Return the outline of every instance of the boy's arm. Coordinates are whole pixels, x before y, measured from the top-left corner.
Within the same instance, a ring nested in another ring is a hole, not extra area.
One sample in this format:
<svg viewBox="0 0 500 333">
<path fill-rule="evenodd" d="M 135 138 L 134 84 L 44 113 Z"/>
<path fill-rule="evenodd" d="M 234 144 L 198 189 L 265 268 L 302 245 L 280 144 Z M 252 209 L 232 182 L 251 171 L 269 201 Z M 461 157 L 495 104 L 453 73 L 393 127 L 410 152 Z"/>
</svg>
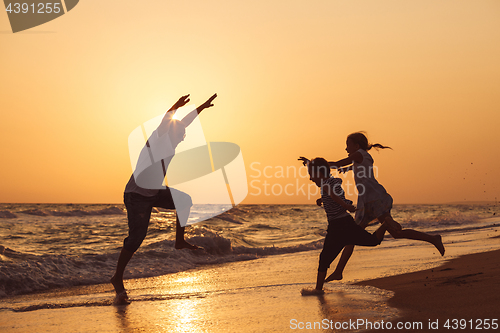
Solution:
<svg viewBox="0 0 500 333">
<path fill-rule="evenodd" d="M 348 204 L 343 201 L 340 197 L 332 193 L 330 193 L 330 195 L 334 201 L 340 205 L 346 210 L 350 212 L 355 212 L 356 210 L 356 209 L 352 204 Z"/>
<path fill-rule="evenodd" d="M 333 192 L 330 186 L 326 185 L 329 192 L 330 197 L 338 204 L 344 208 L 346 210 L 350 212 L 355 212 L 356 208 L 351 204 L 347 204 L 342 198 L 338 196 L 334 193 Z"/>
<path fill-rule="evenodd" d="M 298 158 L 298 160 L 302 161 L 303 165 L 306 166 L 307 166 L 307 165 L 310 161 L 310 160 L 306 158 L 301 156 L 301 157 Z"/>
</svg>

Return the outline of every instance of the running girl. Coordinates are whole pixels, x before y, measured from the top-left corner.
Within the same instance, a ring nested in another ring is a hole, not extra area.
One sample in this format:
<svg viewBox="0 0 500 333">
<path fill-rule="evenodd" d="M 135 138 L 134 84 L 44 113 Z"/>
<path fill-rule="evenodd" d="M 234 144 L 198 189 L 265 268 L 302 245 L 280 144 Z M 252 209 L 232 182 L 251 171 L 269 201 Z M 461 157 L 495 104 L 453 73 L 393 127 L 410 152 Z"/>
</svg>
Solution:
<svg viewBox="0 0 500 333">
<path fill-rule="evenodd" d="M 386 230 L 385 224 L 379 227 L 372 235 L 358 225 L 347 211 L 354 212 L 356 208 L 352 205 L 352 201 L 346 199 L 341 185 L 343 181 L 339 178 L 335 178 L 330 175 L 330 167 L 327 161 L 322 158 L 316 158 L 308 163 L 308 171 L 311 179 L 321 190 L 322 202 L 327 215 L 328 223 L 327 234 L 323 245 L 323 249 L 320 255 L 316 286 L 314 289 L 303 289 L 301 292 L 303 296 L 324 294 L 323 286 L 328 268 L 344 247 L 352 244 L 366 246 L 374 246 L 379 245 L 383 238 Z"/>
<path fill-rule="evenodd" d="M 385 189 L 375 178 L 373 170 L 373 158 L 368 152 L 371 148 L 382 149 L 391 148 L 380 144 L 370 144 L 364 133 L 360 132 L 349 134 L 346 141 L 346 150 L 349 155 L 347 158 L 334 162 L 329 162 L 330 167 L 338 169 L 341 172 L 353 171 L 358 194 L 357 210 L 355 216 L 355 222 L 365 229 L 369 222 L 375 219 L 386 226 L 390 234 L 395 238 L 403 238 L 424 241 L 433 244 L 443 257 L 445 250 L 440 235 L 431 235 L 411 229 L 402 229 L 399 223 L 394 220 L 391 215 L 393 200 L 391 196 L 387 193 Z M 345 247 L 336 269 L 325 281 L 340 280 L 344 277 L 342 274 L 346 264 L 353 252 L 354 246 L 350 245 Z M 308 160 L 305 157 L 300 158 L 305 164 Z"/>
</svg>

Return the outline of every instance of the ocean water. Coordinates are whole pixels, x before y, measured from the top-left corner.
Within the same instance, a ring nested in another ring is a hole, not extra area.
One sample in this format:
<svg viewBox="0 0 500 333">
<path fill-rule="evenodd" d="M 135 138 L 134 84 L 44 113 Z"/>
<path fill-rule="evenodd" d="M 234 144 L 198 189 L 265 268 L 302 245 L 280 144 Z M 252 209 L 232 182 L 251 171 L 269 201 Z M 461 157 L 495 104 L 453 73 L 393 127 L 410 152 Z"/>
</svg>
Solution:
<svg viewBox="0 0 500 333">
<path fill-rule="evenodd" d="M 126 214 L 123 205 L 79 204 L 0 204 L 0 297 L 23 294 L 56 288 L 92 284 L 106 283 L 113 274 L 120 249 L 128 231 Z M 128 266 L 125 278 L 136 278 L 156 276 L 184 271 L 210 264 L 222 264 L 236 261 L 251 260 L 267 256 L 321 249 L 327 226 L 326 215 L 323 209 L 313 205 L 240 205 L 212 219 L 186 227 L 186 239 L 192 243 L 204 247 L 206 252 L 174 249 L 175 227 L 175 216 L 173 211 L 155 210 L 152 215 L 147 238 Z M 445 205 L 394 205 L 393 217 L 405 227 L 440 235 L 445 239 L 449 235 L 500 226 L 500 204 L 449 204 Z"/>
</svg>

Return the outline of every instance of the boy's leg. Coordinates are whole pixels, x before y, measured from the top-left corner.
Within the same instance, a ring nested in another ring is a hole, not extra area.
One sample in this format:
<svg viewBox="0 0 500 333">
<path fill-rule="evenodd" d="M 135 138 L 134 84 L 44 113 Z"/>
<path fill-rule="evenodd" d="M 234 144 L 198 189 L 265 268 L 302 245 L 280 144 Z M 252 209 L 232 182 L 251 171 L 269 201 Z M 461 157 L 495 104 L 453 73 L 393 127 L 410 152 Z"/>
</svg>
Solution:
<svg viewBox="0 0 500 333">
<path fill-rule="evenodd" d="M 307 289 L 305 288 L 301 290 L 302 297 L 303 296 L 316 296 L 323 295 L 324 291 L 322 290 L 326 275 L 327 271 L 323 272 L 318 271 L 317 276 L 317 280 L 315 289 Z"/>
<path fill-rule="evenodd" d="M 320 254 L 316 285 L 315 289 L 312 290 L 308 289 L 302 289 L 302 295 L 321 295 L 324 293 L 322 290 L 324 284 L 327 271 L 330 265 L 335 259 L 345 246 L 343 242 L 342 243 L 343 236 L 340 231 L 329 231 L 326 236 L 325 239 L 322 252 Z"/>
<path fill-rule="evenodd" d="M 428 234 L 411 229 L 407 229 L 397 230 L 388 229 L 389 232 L 395 239 L 402 238 L 417 240 L 428 242 L 434 245 L 443 257 L 445 249 L 440 235 L 433 236 Z M 381 221 L 379 217 L 379 221 L 384 222 L 387 221 L 391 221 L 391 220 L 395 222 L 390 214 L 386 214 L 388 215 L 381 217 L 384 219 Z"/>
<path fill-rule="evenodd" d="M 343 272 L 347 264 L 347 263 L 352 255 L 354 249 L 354 245 L 346 245 L 343 250 L 334 272 L 331 275 L 326 278 L 325 282 L 329 282 L 335 280 L 342 280 L 343 278 Z M 369 220 L 363 219 L 359 225 L 364 229 L 365 229 L 370 221 Z M 383 239 L 383 234 L 382 237 Z"/>
<path fill-rule="evenodd" d="M 385 224 L 381 224 L 381 225 L 374 233 L 377 238 L 381 243 L 383 239 L 386 231 L 387 231 L 387 226 Z"/>
<path fill-rule="evenodd" d="M 333 261 L 338 255 L 342 250 L 345 244 L 342 243 L 343 236 L 343 232 L 339 230 L 330 230 L 330 227 L 327 232 L 323 246 L 323 250 L 320 254 L 316 285 L 315 289 L 302 289 L 301 293 L 303 296 L 316 295 L 323 295 L 324 291 L 322 290 L 328 268 Z"/>
<path fill-rule="evenodd" d="M 303 296 L 307 296 L 322 295 L 326 292 L 323 291 L 323 285 L 329 281 L 325 281 L 326 273 L 325 267 L 330 266 L 330 264 L 338 255 L 342 249 L 342 245 L 338 245 L 335 247 L 333 247 L 333 253 L 326 254 L 328 247 L 323 247 L 323 250 L 320 255 L 319 259 L 319 263 L 318 274 L 316 277 L 316 287 L 313 289 L 302 289 L 301 294 Z M 326 238 L 325 241 L 326 244 Z"/>
<path fill-rule="evenodd" d="M 317 280 L 315 289 L 317 290 L 321 290 L 322 291 L 325 280 L 325 279 L 327 272 L 322 272 L 318 271 L 317 276 Z"/>
<path fill-rule="evenodd" d="M 343 250 L 340 258 L 334 271 L 331 275 L 326 278 L 325 282 L 329 282 L 335 280 L 342 280 L 343 278 L 343 272 L 354 250 L 354 245 L 346 245 Z"/>
</svg>

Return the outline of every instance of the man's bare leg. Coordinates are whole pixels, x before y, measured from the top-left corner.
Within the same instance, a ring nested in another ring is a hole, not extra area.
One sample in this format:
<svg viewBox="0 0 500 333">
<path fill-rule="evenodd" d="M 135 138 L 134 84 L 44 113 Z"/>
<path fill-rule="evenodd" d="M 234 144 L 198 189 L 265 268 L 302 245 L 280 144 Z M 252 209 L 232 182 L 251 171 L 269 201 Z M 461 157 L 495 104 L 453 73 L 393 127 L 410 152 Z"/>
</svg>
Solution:
<svg viewBox="0 0 500 333">
<path fill-rule="evenodd" d="M 182 249 L 186 248 L 188 249 L 195 250 L 199 248 L 198 246 L 191 244 L 184 240 L 185 227 L 181 227 L 177 214 L 176 215 L 176 234 L 175 249 Z"/>
<path fill-rule="evenodd" d="M 134 253 L 129 251 L 124 248 L 122 248 L 117 264 L 116 271 L 114 275 L 110 280 L 110 281 L 114 288 L 117 295 L 115 299 L 114 304 L 120 305 L 121 304 L 128 304 L 128 297 L 125 290 L 123 282 L 123 277 L 124 271 L 128 263 L 132 257 Z"/>
<path fill-rule="evenodd" d="M 113 277 L 112 277 L 110 281 L 113 285 L 116 292 L 117 293 L 119 293 L 125 290 L 123 282 L 123 277 L 124 271 L 128 263 L 132 257 L 134 253 L 129 251 L 124 248 L 122 248 L 117 264 L 116 271 Z"/>
</svg>

